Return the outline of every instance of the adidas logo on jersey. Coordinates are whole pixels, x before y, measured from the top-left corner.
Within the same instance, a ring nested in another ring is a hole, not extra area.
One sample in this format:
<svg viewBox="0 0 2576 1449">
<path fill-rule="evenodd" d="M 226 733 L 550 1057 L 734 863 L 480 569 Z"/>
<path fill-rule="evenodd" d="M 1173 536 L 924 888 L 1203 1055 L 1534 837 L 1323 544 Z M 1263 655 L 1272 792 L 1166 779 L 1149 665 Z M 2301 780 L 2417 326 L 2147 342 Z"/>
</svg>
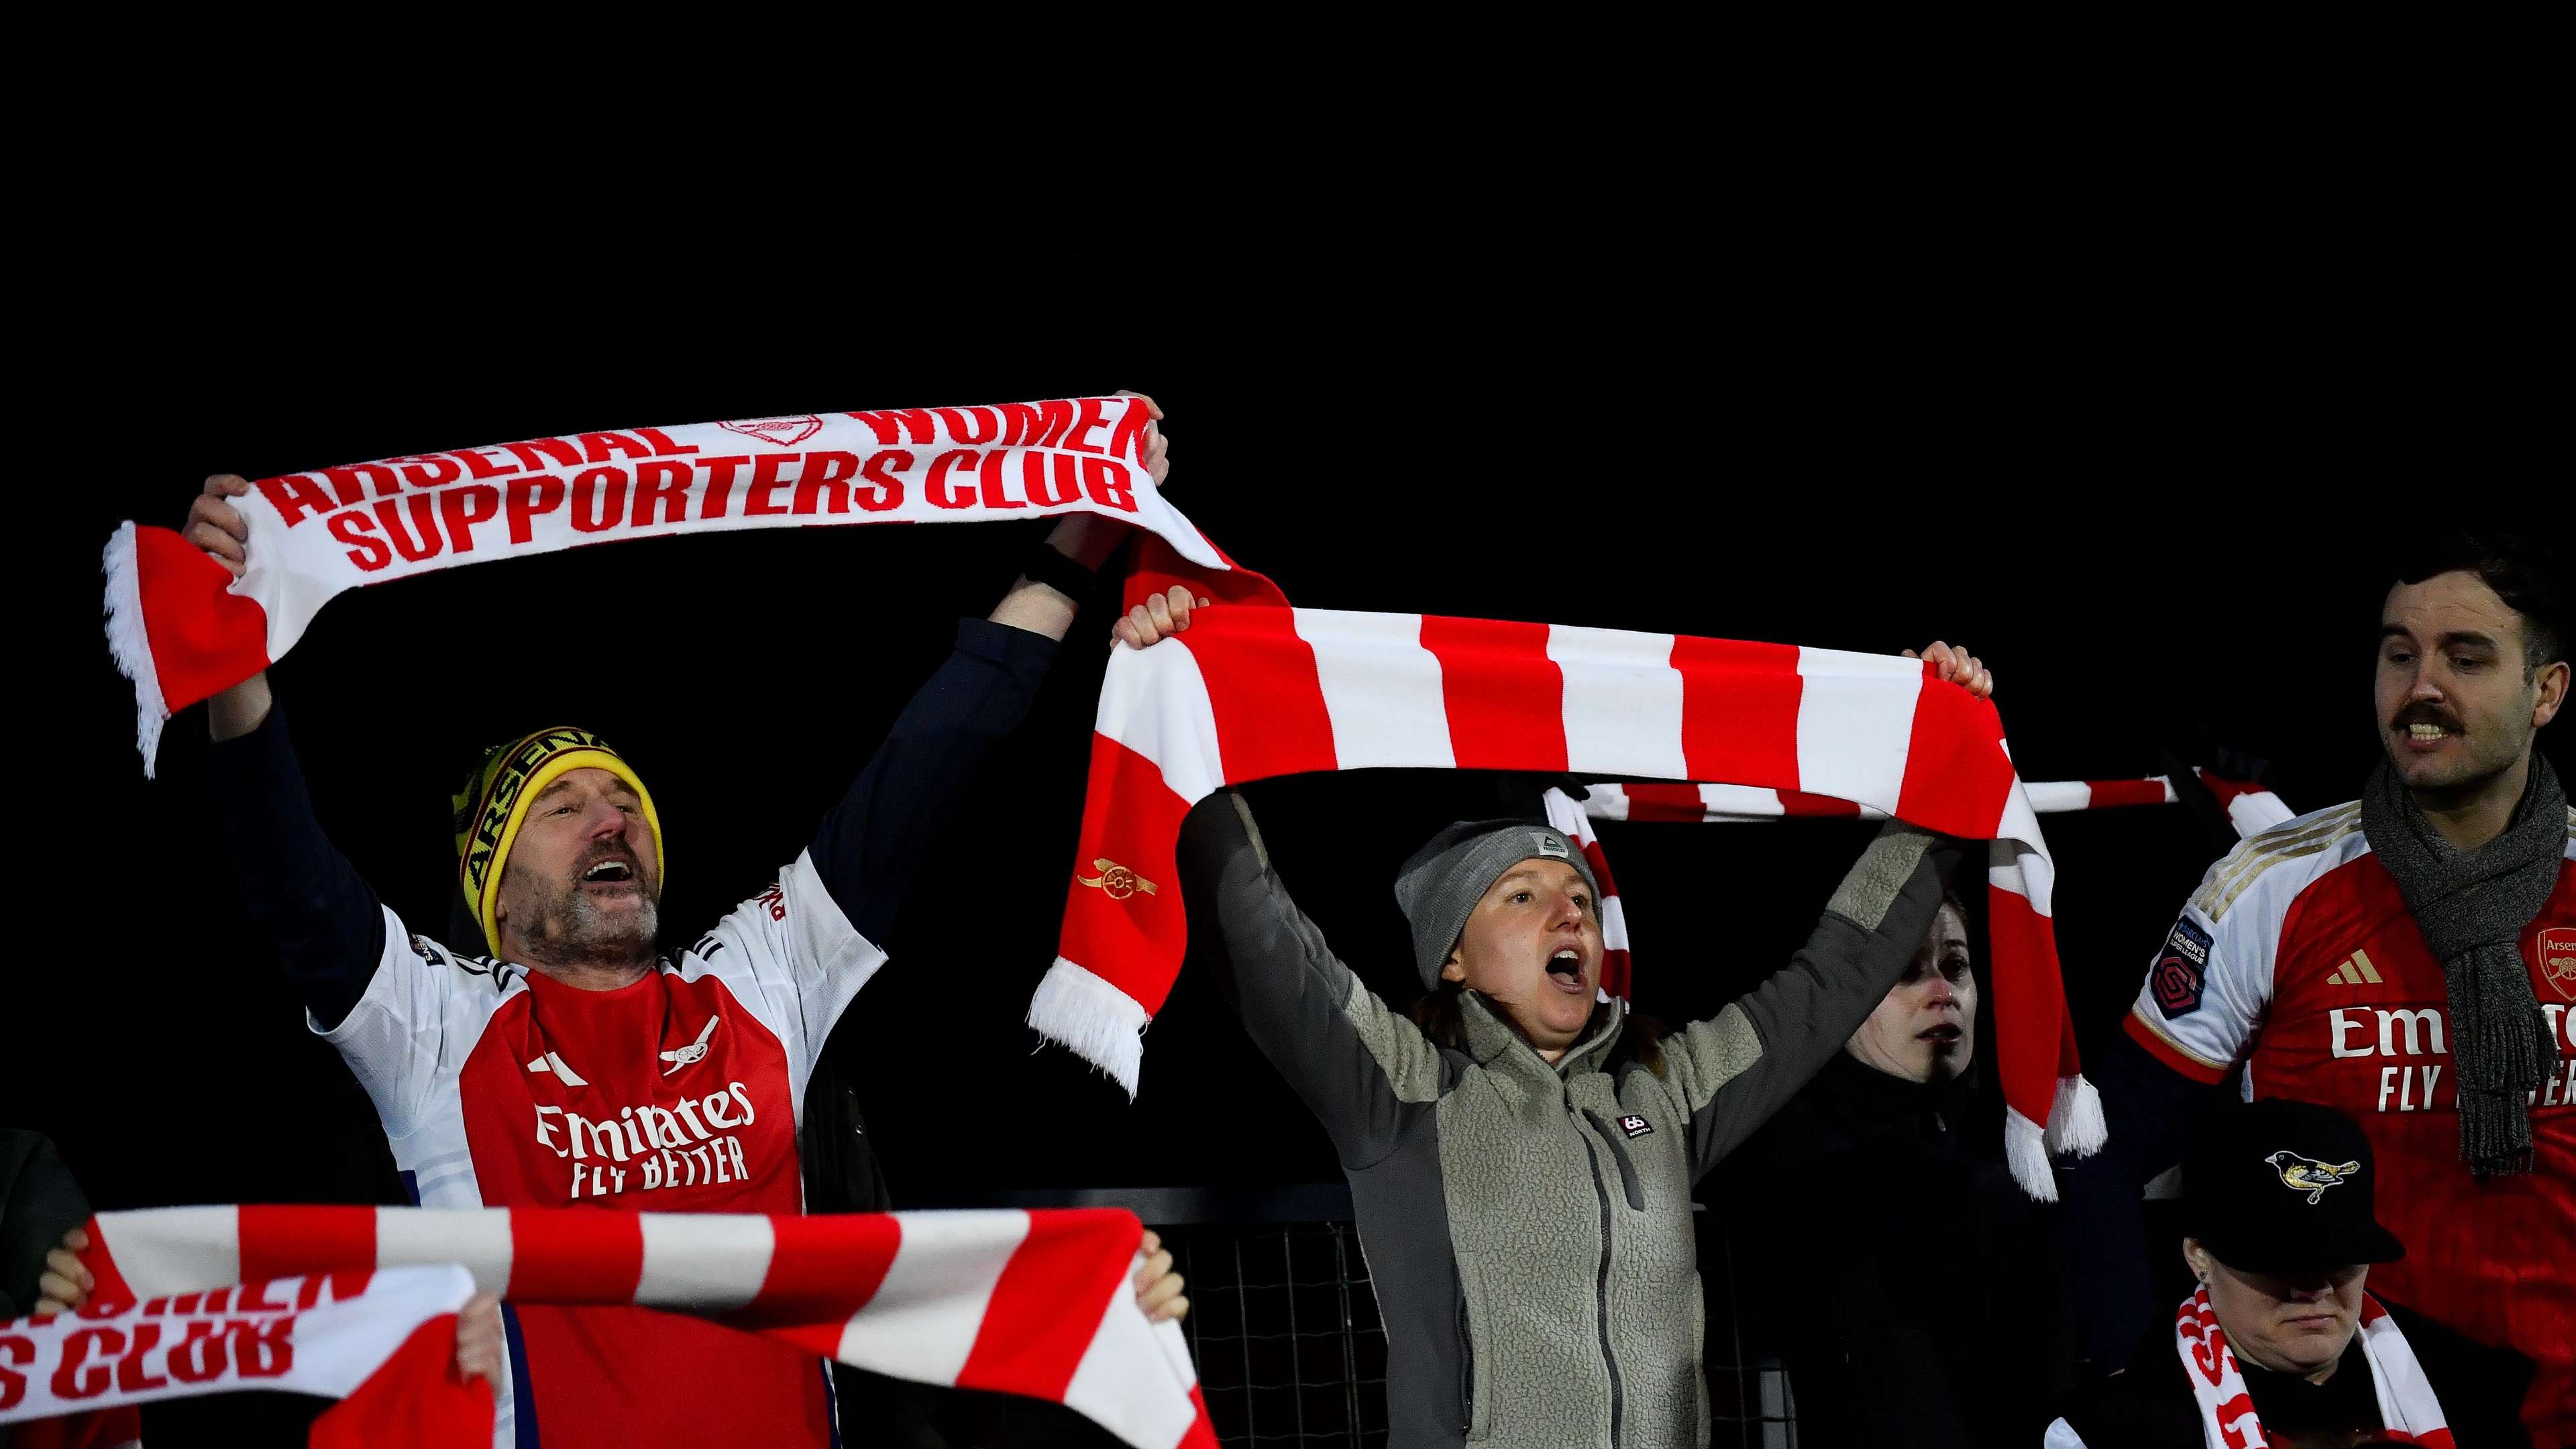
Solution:
<svg viewBox="0 0 2576 1449">
<path fill-rule="evenodd" d="M 2349 985 L 2380 984 L 2383 980 L 2364 951 L 2357 950 L 2328 975 L 2328 983 Z"/>
</svg>

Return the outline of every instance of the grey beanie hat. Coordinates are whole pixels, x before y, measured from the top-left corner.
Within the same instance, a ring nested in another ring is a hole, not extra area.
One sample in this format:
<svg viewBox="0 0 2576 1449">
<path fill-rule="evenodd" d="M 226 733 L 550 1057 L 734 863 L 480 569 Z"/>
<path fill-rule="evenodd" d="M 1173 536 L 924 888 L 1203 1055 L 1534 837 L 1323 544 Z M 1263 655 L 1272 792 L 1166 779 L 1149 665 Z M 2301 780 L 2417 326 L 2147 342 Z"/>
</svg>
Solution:
<svg viewBox="0 0 2576 1449">
<path fill-rule="evenodd" d="M 1505 872 L 1522 861 L 1535 858 L 1561 859 L 1573 866 L 1592 889 L 1598 910 L 1599 885 L 1579 844 L 1548 825 L 1514 819 L 1452 823 L 1414 853 L 1400 869 L 1394 888 L 1398 902 L 1411 925 L 1418 971 L 1425 989 L 1437 989 L 1443 966 L 1478 901 Z"/>
</svg>

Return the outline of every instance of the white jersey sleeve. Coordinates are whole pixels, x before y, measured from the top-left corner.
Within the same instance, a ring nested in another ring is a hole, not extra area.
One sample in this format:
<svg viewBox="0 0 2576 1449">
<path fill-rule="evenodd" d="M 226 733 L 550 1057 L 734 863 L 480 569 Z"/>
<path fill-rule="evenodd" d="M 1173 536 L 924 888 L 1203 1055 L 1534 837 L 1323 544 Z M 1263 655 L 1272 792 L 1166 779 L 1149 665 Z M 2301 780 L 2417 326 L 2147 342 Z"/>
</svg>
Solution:
<svg viewBox="0 0 2576 1449">
<path fill-rule="evenodd" d="M 2167 1066 L 2204 1083 L 2217 1083 L 2251 1051 L 2271 1003 L 2282 928 L 2290 903 L 2358 832 L 2359 806 L 2347 804 L 2298 818 L 2249 838 L 2212 866 L 2159 947 L 2129 1018 L 2130 1034 Z"/>
<path fill-rule="evenodd" d="M 307 1012 L 308 1026 L 338 1050 L 369 1096 L 387 1135 L 398 1145 L 432 1119 L 453 1114 L 454 1081 L 491 1017 L 512 994 L 525 989 L 523 969 L 457 953 L 410 931 L 391 909 L 385 908 L 384 948 L 360 1000 L 337 1026 L 326 1029 Z"/>
<path fill-rule="evenodd" d="M 800 853 L 773 886 L 731 910 L 682 960 L 684 975 L 710 973 L 726 978 L 737 999 L 752 1007 L 786 1048 L 800 1112 L 804 1088 L 834 1023 L 858 992 L 886 962 L 885 951 L 855 930 L 815 869 L 808 853 Z"/>
</svg>

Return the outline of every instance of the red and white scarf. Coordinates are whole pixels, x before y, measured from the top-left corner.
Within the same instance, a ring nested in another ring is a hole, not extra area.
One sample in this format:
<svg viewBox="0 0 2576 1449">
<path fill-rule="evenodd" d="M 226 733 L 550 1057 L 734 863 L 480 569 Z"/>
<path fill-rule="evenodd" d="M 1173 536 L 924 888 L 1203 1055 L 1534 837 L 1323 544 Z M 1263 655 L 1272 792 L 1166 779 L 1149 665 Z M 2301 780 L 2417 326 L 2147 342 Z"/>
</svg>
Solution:
<svg viewBox="0 0 2576 1449">
<path fill-rule="evenodd" d="M 323 606 L 345 590 L 446 568 L 623 539 L 791 526 L 1019 519 L 1087 511 L 1150 529 L 1200 571 L 1220 576 L 1233 565 L 1157 493 L 1145 464 L 1147 405 L 1137 398 L 1095 397 L 1021 404 L 850 412 L 605 431 L 397 458 L 266 478 L 231 503 L 249 520 L 248 571 L 239 579 L 172 529 L 123 524 L 105 548 L 107 635 L 116 663 L 137 689 L 138 743 L 148 775 L 169 714 L 247 679 L 288 652 Z"/>
<path fill-rule="evenodd" d="M 806 1216 L 627 1213 L 595 1209 L 431 1209 L 240 1205 L 98 1214 L 88 1226 L 93 1245 L 81 1258 L 98 1279 L 94 1302 L 117 1306 L 291 1275 L 370 1272 L 421 1264 L 460 1264 L 478 1287 L 524 1303 L 643 1306 L 699 1314 L 874 1372 L 916 1381 L 1011 1393 L 1063 1403 L 1138 1449 L 1214 1449 L 1215 1442 L 1178 1325 L 1148 1322 L 1132 1288 L 1143 1227 L 1125 1210 L 927 1212 Z"/>
<path fill-rule="evenodd" d="M 2258 1449 L 2268 1443 L 2237 1361 L 2214 1312 L 2205 1284 L 2178 1308 L 2176 1346 L 2200 1409 L 2206 1449 Z M 2358 1333 L 2372 1373 L 2382 1428 L 2412 1436 L 2414 1442 L 2437 1449 L 2452 1449 L 2453 1440 L 2440 1405 L 2412 1349 L 2395 1322 L 2376 1299 L 2365 1294 Z"/>
<path fill-rule="evenodd" d="M 1767 644 L 1528 623 L 1266 607 L 1211 609 L 1167 645 L 1114 651 L 1099 703 L 1086 803 L 1058 958 L 1032 1001 L 1030 1024 L 1136 1090 L 1144 1027 L 1169 993 L 1187 941 L 1174 862 L 1180 821 L 1191 805 L 1224 785 L 1291 773 L 1383 767 L 1472 768 L 1694 778 L 1837 796 L 1952 836 L 1993 840 L 1987 872 L 2008 1156 L 2016 1177 L 2035 1198 L 2054 1200 L 2048 1151 L 2091 1152 L 2104 1138 L 2098 1099 L 2082 1077 L 2060 984 L 2048 912 L 2053 869 L 2032 808 L 2014 773 L 1995 709 L 1913 660 Z"/>
<path fill-rule="evenodd" d="M 1884 813 L 1854 802 L 1804 793 L 1719 784 L 1687 785 L 1658 782 L 1592 783 L 1582 809 L 1595 818 L 1637 822 L 1752 823 L 1807 817 L 1882 818 Z M 2152 776 L 2141 779 L 2024 782 L 2034 812 L 2049 814 L 2178 802 L 2177 792 L 2167 776 Z M 2294 813 L 2277 794 L 2258 784 L 2227 779 L 2194 766 L 2194 774 L 2226 810 L 2241 839 L 2290 820 Z"/>
<path fill-rule="evenodd" d="M 1604 999 L 1632 995 L 1633 968 L 1624 903 L 1591 820 L 1700 823 L 1768 823 L 1790 818 L 1884 818 L 1884 812 L 1835 798 L 1733 785 L 1680 785 L 1657 782 L 1592 783 L 1582 804 L 1554 787 L 1543 794 L 1548 822 L 1581 845 L 1600 885 L 1604 959 L 1601 993 Z M 2165 776 L 2134 780 L 2024 782 L 2035 812 L 2043 814 L 2177 802 L 2176 791 Z M 2194 773 L 2225 807 L 2241 839 L 2293 818 L 2293 812 L 2276 794 L 2256 784 L 2229 780 L 2194 766 Z"/>
<path fill-rule="evenodd" d="M 492 1439 L 494 1404 L 490 1385 L 452 1374 L 458 1314 L 475 1289 L 465 1269 L 446 1265 L 277 1278 L 141 1301 L 100 1298 L 76 1312 L 0 1324 L 0 1424 L 131 1412 L 141 1403 L 219 1392 L 280 1390 L 345 1400 L 315 1423 L 310 1443 L 393 1449 L 484 1449 Z"/>
</svg>

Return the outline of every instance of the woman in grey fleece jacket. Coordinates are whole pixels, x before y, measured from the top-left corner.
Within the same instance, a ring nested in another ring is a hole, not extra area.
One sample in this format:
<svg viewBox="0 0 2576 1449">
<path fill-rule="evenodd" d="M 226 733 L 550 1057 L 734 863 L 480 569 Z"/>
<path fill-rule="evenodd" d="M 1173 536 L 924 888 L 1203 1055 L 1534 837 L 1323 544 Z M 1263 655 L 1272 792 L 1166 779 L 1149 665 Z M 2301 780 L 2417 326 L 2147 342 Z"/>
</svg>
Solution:
<svg viewBox="0 0 2576 1449">
<path fill-rule="evenodd" d="M 1594 1003 L 1602 953 L 1596 890 L 1580 850 L 1546 826 L 1503 820 L 1451 826 L 1409 861 L 1398 884 L 1424 981 L 1457 1009 L 1443 1045 L 1370 993 L 1334 955 L 1273 870 L 1242 796 L 1226 790 L 1192 811 L 1181 855 L 1202 943 L 1211 942 L 1249 1033 L 1327 1129 L 1347 1175 L 1387 1334 L 1390 1449 L 1463 1444 L 1648 1449 L 1708 1443 L 1709 1415 L 1701 1369 L 1703 1305 L 1690 1217 L 1692 1185 L 1832 1058 L 1908 967 L 1960 857 L 1957 844 L 1891 821 L 1845 877 L 1803 950 L 1757 990 L 1657 1044 L 1632 1030 L 1624 1002 Z"/>
</svg>

